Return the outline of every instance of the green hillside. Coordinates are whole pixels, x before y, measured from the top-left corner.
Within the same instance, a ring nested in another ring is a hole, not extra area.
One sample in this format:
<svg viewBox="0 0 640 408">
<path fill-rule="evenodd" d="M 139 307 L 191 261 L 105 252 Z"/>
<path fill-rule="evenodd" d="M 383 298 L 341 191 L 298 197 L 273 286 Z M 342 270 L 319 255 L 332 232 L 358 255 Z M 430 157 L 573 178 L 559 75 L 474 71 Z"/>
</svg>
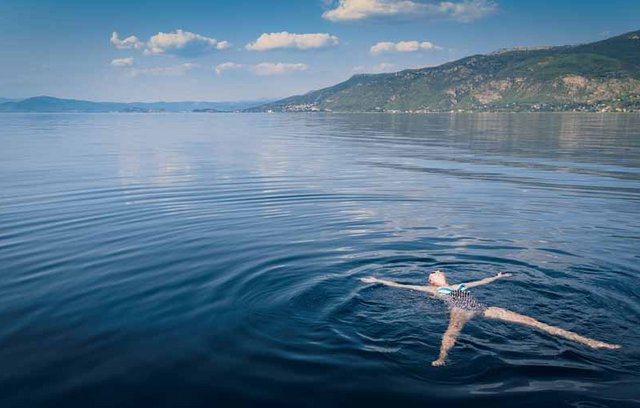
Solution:
<svg viewBox="0 0 640 408">
<path fill-rule="evenodd" d="M 288 98 L 254 108 L 249 111 L 284 111 L 387 112 L 432 112 L 458 110 L 471 111 L 566 111 L 576 110 L 597 111 L 621 111 L 640 110 L 640 30 L 593 43 L 569 46 L 528 49 L 503 50 L 487 55 L 476 55 L 435 67 L 406 70 L 395 73 L 368 75 L 357 75 L 335 86 Z"/>
</svg>

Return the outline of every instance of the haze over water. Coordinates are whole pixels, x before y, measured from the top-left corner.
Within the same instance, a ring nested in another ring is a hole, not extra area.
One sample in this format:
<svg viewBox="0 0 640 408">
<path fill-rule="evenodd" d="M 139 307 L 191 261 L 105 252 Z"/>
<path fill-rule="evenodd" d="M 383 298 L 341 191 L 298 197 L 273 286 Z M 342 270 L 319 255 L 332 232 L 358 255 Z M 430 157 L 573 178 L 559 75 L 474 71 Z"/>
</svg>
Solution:
<svg viewBox="0 0 640 408">
<path fill-rule="evenodd" d="M 639 403 L 640 369 L 640 115 L 561 114 L 391 115 L 377 114 L 1 114 L 0 125 L 0 406 L 201 406 L 267 403 L 291 406 L 368 403 L 484 405 L 629 406 Z M 444 305 L 422 294 L 361 283 L 358 278 L 370 275 L 412 284 L 425 284 L 428 272 L 439 267 L 456 283 L 509 271 L 515 276 L 472 290 L 481 302 L 514 310 L 593 338 L 624 345 L 620 350 L 594 350 L 526 328 L 475 318 L 465 328 L 445 368 L 432 368 L 448 318 Z"/>
</svg>

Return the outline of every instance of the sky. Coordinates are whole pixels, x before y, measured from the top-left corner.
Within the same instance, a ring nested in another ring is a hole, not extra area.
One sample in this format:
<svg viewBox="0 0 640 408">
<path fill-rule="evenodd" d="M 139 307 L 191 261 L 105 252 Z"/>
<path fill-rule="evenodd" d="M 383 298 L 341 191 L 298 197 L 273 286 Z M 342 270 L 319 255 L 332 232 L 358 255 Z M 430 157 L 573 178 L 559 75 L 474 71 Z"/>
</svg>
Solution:
<svg viewBox="0 0 640 408">
<path fill-rule="evenodd" d="M 388 72 L 435 65 L 470 55 L 518 46 L 563 45 L 596 41 L 640 28 L 640 0 L 445 0 L 170 0 L 143 1 L 47 0 L 0 0 L 0 97 L 19 98 L 41 95 L 103 101 L 171 101 L 196 100 L 217 101 L 275 99 L 334 85 L 358 73 Z"/>
</svg>

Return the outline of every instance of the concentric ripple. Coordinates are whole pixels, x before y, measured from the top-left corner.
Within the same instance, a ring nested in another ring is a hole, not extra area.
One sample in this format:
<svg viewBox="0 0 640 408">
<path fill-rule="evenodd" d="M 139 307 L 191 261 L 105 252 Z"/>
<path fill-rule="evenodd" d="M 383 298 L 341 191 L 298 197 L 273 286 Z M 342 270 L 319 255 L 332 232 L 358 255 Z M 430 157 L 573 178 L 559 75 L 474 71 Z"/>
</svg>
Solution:
<svg viewBox="0 0 640 408">
<path fill-rule="evenodd" d="M 636 115 L 555 114 L 485 115 L 376 115 L 2 114 L 0 126 L 0 406 L 80 406 L 343 405 L 349 404 L 472 405 L 634 406 L 640 381 L 640 268 L 640 118 Z M 477 318 L 466 326 L 445 368 L 432 368 L 448 318 L 445 305 L 420 293 L 362 283 L 359 278 L 371 275 L 410 284 L 425 284 L 428 272 L 437 268 L 446 271 L 451 282 L 464 282 L 508 271 L 512 277 L 472 291 L 483 303 L 507 308 L 597 339 L 622 344 L 620 351 L 595 350 L 525 328 Z"/>
</svg>

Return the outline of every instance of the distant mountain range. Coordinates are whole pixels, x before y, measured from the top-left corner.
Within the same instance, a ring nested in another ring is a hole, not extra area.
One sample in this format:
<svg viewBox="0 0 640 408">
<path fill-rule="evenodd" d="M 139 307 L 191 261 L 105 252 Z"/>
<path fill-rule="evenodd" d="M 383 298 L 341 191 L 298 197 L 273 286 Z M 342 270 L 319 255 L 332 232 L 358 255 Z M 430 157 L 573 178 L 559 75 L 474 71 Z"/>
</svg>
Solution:
<svg viewBox="0 0 640 408">
<path fill-rule="evenodd" d="M 266 100 L 227 102 L 197 102 L 193 101 L 177 102 L 140 102 L 130 103 L 108 102 L 97 102 L 69 99 L 63 99 L 47 96 L 38 96 L 25 99 L 14 99 L 0 98 L 0 112 L 88 112 L 92 113 L 113 112 L 213 112 L 238 111 L 269 102 Z"/>
<path fill-rule="evenodd" d="M 597 42 L 572 46 L 521 48 L 497 51 L 489 55 L 475 55 L 434 67 L 406 70 L 394 73 L 356 75 L 338 85 L 262 105 L 246 111 L 304 111 L 365 112 L 431 112 L 454 111 L 640 111 L 640 30 Z"/>
</svg>

